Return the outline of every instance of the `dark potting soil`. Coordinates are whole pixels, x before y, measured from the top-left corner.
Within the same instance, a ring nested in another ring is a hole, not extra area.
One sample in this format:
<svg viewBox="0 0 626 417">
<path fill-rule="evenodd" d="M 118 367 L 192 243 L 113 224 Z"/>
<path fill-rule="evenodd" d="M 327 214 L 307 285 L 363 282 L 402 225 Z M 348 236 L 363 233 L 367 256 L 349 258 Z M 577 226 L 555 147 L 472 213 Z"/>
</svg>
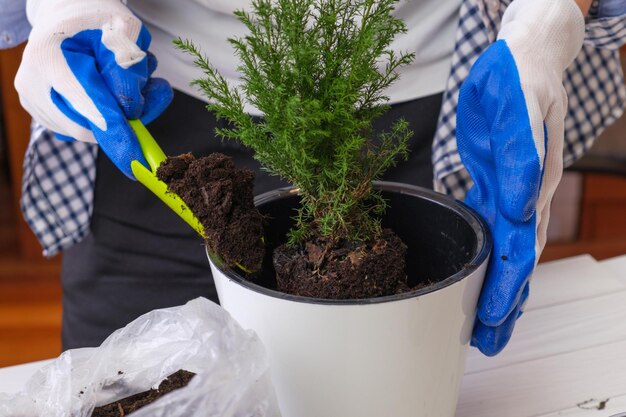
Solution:
<svg viewBox="0 0 626 417">
<path fill-rule="evenodd" d="M 305 243 L 299 247 L 293 248 L 283 245 L 275 249 L 273 256 L 277 285 L 279 291 L 295 295 L 327 299 L 357 299 L 392 295 L 409 291 L 405 269 L 406 247 L 398 236 L 389 229 L 384 229 L 382 235 L 374 241 L 361 243 L 343 242 L 333 247 L 327 248 L 327 244 L 320 240 Z"/>
<path fill-rule="evenodd" d="M 263 217 L 253 204 L 253 189 L 255 175 L 253 171 L 236 167 L 231 158 L 223 154 L 215 153 L 198 159 L 189 153 L 174 157 L 168 157 L 157 170 L 157 177 L 168 185 L 170 191 L 180 196 L 203 225 L 207 244 L 211 251 L 220 255 L 229 266 L 238 266 L 250 271 L 260 270 L 265 251 L 263 240 Z"/>
<path fill-rule="evenodd" d="M 159 385 L 157 389 L 151 389 L 119 400 L 102 406 L 96 407 L 90 417 L 123 417 L 130 413 L 151 403 L 163 396 L 175 390 L 186 386 L 195 374 L 185 370 L 179 370 L 162 381 Z"/>
<path fill-rule="evenodd" d="M 260 270 L 265 252 L 263 240 L 263 217 L 253 204 L 253 193 L 254 173 L 247 169 L 237 168 L 230 157 L 217 153 L 201 158 L 195 158 L 191 153 L 169 158 L 157 169 L 157 177 L 168 185 L 169 190 L 181 197 L 204 226 L 207 244 L 212 251 L 220 255 L 229 266 L 238 266 L 254 272 Z M 406 245 L 391 230 L 386 229 L 378 239 L 370 242 L 341 242 L 330 247 L 324 240 L 318 239 L 309 241 L 299 247 L 291 248 L 284 245 L 275 249 L 272 255 L 278 291 L 295 295 L 327 299 L 356 299 L 391 295 L 409 291 L 405 268 Z"/>
</svg>

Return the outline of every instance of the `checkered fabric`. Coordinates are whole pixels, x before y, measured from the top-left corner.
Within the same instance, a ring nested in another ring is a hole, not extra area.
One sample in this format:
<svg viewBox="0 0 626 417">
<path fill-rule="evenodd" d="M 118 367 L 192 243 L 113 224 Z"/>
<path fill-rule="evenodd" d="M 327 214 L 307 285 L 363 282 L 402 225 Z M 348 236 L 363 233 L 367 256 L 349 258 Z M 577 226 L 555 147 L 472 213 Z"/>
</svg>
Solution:
<svg viewBox="0 0 626 417">
<path fill-rule="evenodd" d="M 81 142 L 64 142 L 56 139 L 51 132 L 34 122 L 31 131 L 31 139 L 24 159 L 21 206 L 24 217 L 42 245 L 44 256 L 52 256 L 62 250 L 78 242 L 89 233 L 89 226 L 93 205 L 93 193 L 95 181 L 95 159 L 97 155 L 97 145 Z"/>
<path fill-rule="evenodd" d="M 25 218 L 41 242 L 46 256 L 50 256 L 80 241 L 89 231 L 89 221 L 93 207 L 93 193 L 97 148 L 91 144 L 58 141 L 46 130 L 35 125 L 32 132 L 32 139 L 25 158 L 22 208 Z M 626 101 L 626 90 L 620 64 L 618 48 L 626 42 L 626 15 L 610 18 L 596 19 L 597 2 L 590 11 L 585 44 L 579 56 L 567 71 L 564 83 L 569 96 L 569 109 L 565 124 L 565 165 L 571 164 L 587 150 L 599 134 L 622 114 Z M 446 87 L 433 146 L 434 189 L 462 199 L 472 183 L 461 162 L 456 146 L 456 110 L 460 86 L 476 59 L 496 38 L 502 16 L 511 0 L 463 0 L 460 11 L 455 50 L 452 60 L 452 68 Z"/>
<path fill-rule="evenodd" d="M 594 1 L 588 15 L 585 43 L 579 55 L 566 71 L 564 83 L 569 99 L 565 127 L 564 165 L 568 166 L 581 157 L 603 130 L 622 115 L 626 102 L 626 89 L 618 50 L 626 41 L 626 15 L 609 18 L 597 18 L 598 2 Z M 502 16 L 511 0 L 464 0 L 462 4 L 451 71 L 447 84 L 433 146 L 434 189 L 462 200 L 472 184 L 471 178 L 463 166 L 456 145 L 456 111 L 460 87 L 479 55 L 496 39 Z"/>
</svg>

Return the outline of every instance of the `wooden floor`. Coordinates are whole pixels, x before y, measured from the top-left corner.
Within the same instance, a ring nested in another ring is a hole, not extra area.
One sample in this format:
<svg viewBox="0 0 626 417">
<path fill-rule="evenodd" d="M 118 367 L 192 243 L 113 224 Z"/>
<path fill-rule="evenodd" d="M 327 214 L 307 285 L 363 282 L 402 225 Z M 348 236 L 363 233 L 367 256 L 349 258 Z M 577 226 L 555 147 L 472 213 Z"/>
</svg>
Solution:
<svg viewBox="0 0 626 417">
<path fill-rule="evenodd" d="M 19 254 L 17 242 L 16 215 L 12 205 L 6 180 L 0 177 L 0 367 L 59 356 L 61 349 L 60 335 L 61 325 L 61 291 L 59 279 L 60 269 L 60 259 L 30 261 L 22 259 Z"/>
</svg>

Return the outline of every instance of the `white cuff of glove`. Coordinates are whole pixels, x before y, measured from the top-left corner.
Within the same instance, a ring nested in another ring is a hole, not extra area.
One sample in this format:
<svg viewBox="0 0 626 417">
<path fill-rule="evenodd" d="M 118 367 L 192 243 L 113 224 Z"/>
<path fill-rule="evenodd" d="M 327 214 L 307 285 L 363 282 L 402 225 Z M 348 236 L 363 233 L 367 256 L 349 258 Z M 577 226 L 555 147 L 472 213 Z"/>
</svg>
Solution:
<svg viewBox="0 0 626 417">
<path fill-rule="evenodd" d="M 501 28 L 497 39 L 504 39 L 511 50 L 524 55 L 534 55 L 540 58 L 553 69 L 560 73 L 566 69 L 579 53 L 584 39 L 585 29 L 584 17 L 580 9 L 574 0 L 514 0 L 504 13 Z"/>
<path fill-rule="evenodd" d="M 68 7 L 77 8 L 84 7 L 86 2 L 82 0 L 27 0 L 26 9 L 27 18 L 32 27 L 36 25 L 38 16 L 45 16 L 47 15 L 44 10 L 52 8 L 58 9 L 60 3 L 61 7 Z M 115 3 L 125 5 L 127 1 L 123 0 L 97 0 L 102 3 Z M 39 13 L 43 12 L 43 14 Z"/>
</svg>

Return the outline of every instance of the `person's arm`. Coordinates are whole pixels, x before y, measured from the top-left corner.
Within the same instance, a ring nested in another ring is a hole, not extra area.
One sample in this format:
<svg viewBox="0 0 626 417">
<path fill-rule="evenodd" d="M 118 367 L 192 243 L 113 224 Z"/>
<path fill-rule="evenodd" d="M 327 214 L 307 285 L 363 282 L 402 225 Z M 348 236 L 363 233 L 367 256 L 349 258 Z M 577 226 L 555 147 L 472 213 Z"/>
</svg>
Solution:
<svg viewBox="0 0 626 417">
<path fill-rule="evenodd" d="M 0 49 L 6 49 L 14 47 L 26 40 L 30 32 L 31 28 L 26 16 L 26 0 L 0 0 Z"/>
</svg>

